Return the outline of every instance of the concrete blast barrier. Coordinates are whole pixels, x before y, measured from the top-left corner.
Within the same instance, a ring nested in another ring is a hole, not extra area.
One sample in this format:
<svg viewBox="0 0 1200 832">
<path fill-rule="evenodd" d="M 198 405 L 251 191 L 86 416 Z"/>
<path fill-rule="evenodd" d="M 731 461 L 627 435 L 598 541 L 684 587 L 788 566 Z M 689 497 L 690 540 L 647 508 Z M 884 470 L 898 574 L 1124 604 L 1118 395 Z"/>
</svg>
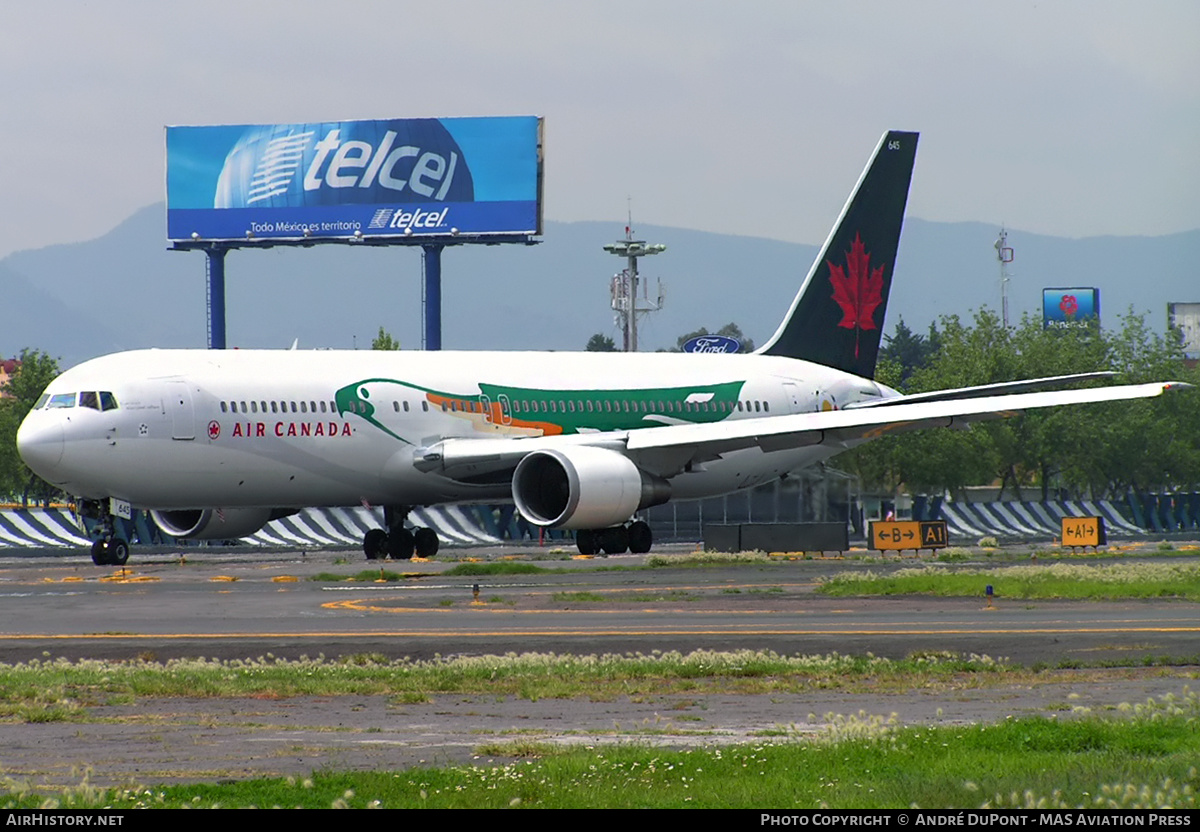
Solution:
<svg viewBox="0 0 1200 832">
<path fill-rule="evenodd" d="M 811 523 L 731 524 L 703 524 L 704 549 L 711 551 L 732 552 L 754 550 L 770 552 L 845 551 L 849 549 L 848 529 L 844 522 L 815 522 Z"/>
</svg>

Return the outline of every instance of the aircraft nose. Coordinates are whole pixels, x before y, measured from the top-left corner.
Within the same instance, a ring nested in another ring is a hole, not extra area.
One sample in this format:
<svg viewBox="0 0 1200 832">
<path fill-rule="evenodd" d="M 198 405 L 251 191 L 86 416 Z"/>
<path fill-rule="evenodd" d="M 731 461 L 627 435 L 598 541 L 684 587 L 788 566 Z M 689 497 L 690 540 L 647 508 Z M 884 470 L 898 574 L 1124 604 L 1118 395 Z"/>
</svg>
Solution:
<svg viewBox="0 0 1200 832">
<path fill-rule="evenodd" d="M 17 435 L 17 446 L 20 457 L 39 476 L 48 479 L 59 465 L 63 456 L 64 440 L 62 425 L 56 421 L 47 423 L 34 424 L 27 418 L 19 428 Z"/>
</svg>

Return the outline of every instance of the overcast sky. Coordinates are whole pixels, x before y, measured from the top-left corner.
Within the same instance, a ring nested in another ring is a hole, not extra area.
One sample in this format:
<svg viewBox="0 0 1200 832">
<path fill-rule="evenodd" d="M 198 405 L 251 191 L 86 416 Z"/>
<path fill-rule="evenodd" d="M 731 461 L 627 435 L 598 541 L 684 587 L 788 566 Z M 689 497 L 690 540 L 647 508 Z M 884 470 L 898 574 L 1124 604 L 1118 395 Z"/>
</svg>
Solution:
<svg viewBox="0 0 1200 832">
<path fill-rule="evenodd" d="M 531 114 L 546 118 L 545 217 L 550 220 L 611 220 L 619 233 L 630 197 L 635 221 L 805 242 L 820 243 L 882 131 L 893 128 L 922 132 L 908 214 L 937 221 L 986 221 L 1032 232 L 1079 237 L 1106 234 L 1158 235 L 1200 227 L 1200 2 L 1101 2 L 908 0 L 901 2 L 519 1 L 265 2 L 59 1 L 6 3 L 0 23 L 0 200 L 0 253 L 96 237 L 164 195 L 164 124 L 304 122 L 350 118 Z"/>
</svg>

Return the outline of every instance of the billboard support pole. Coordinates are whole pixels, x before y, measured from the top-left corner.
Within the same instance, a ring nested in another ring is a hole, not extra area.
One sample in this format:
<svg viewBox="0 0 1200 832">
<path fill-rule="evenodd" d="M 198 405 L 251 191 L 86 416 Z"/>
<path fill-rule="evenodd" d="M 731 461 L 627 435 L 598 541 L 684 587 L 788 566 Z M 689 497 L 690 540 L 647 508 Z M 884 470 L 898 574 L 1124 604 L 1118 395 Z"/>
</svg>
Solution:
<svg viewBox="0 0 1200 832">
<path fill-rule="evenodd" d="M 423 250 L 423 303 L 424 307 L 423 348 L 427 350 L 441 350 L 441 255 L 445 245 L 439 244 L 427 244 L 422 246 Z"/>
<path fill-rule="evenodd" d="M 224 270 L 225 256 L 228 250 L 225 246 L 212 245 L 205 249 L 208 281 L 208 349 L 226 349 L 225 306 L 225 275 Z"/>
</svg>

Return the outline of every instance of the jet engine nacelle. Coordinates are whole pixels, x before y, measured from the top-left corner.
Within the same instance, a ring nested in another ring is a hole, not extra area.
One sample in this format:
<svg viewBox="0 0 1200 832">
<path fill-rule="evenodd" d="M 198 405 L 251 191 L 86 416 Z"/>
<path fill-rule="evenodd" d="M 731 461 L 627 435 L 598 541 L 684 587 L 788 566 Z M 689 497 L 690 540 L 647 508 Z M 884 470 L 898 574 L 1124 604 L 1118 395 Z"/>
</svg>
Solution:
<svg viewBox="0 0 1200 832">
<path fill-rule="evenodd" d="M 563 450 L 541 450 L 530 453 L 518 464 L 513 477 L 513 499 L 522 515 L 537 526 L 570 529 L 601 529 L 624 523 L 639 509 L 666 502 L 670 496 L 670 485 L 664 480 L 644 473 L 630 460 L 619 452 L 596 447 L 576 447 Z"/>
<path fill-rule="evenodd" d="M 214 540 L 235 539 L 255 533 L 273 518 L 274 512 L 268 508 L 245 508 L 241 509 L 225 509 L 219 513 L 212 509 L 158 510 L 150 512 L 153 521 L 164 532 L 174 537 L 201 540 Z"/>
</svg>

